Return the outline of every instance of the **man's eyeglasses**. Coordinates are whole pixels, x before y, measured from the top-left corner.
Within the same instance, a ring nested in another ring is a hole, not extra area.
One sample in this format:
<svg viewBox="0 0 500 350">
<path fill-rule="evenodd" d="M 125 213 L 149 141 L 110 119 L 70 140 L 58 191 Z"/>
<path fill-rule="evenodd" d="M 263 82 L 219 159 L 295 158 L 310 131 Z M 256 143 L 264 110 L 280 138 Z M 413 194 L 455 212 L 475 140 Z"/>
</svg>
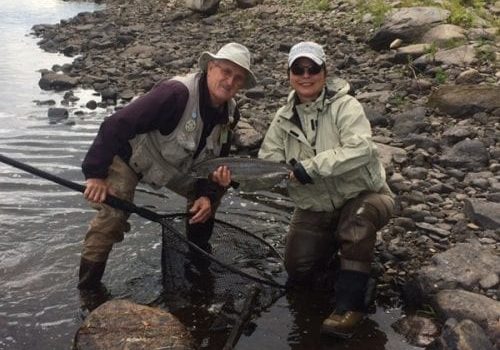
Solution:
<svg viewBox="0 0 500 350">
<path fill-rule="evenodd" d="M 297 64 L 291 66 L 290 71 L 295 75 L 299 76 L 304 75 L 307 71 L 309 75 L 315 75 L 320 73 L 322 69 L 322 66 L 316 64 L 308 65 L 310 66 L 305 66 Z"/>
<path fill-rule="evenodd" d="M 235 72 L 228 66 L 216 61 L 214 61 L 214 65 L 219 68 L 224 78 L 230 78 L 232 77 L 235 84 L 239 87 L 243 86 L 245 82 L 246 77 L 236 72 Z"/>
</svg>

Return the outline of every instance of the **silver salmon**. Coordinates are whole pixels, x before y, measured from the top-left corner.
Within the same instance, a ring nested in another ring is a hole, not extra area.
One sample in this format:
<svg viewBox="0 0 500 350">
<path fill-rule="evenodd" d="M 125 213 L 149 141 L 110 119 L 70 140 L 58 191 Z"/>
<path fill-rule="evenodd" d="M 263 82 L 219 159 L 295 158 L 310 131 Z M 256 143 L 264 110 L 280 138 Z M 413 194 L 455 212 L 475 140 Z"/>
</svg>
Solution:
<svg viewBox="0 0 500 350">
<path fill-rule="evenodd" d="M 244 191 L 253 191 L 270 189 L 275 186 L 288 177 L 293 168 L 288 164 L 256 158 L 232 157 L 221 157 L 204 161 L 194 165 L 192 169 L 195 177 L 202 178 L 207 178 L 211 174 L 219 167 L 225 165 L 231 171 L 232 187 L 237 187 Z"/>
</svg>

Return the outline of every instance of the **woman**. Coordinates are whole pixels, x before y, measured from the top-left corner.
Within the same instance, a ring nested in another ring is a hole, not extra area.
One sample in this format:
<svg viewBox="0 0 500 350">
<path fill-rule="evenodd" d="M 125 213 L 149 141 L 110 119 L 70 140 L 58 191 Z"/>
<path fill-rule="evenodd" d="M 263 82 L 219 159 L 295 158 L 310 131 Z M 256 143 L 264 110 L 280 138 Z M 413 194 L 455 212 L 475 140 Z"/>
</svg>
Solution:
<svg viewBox="0 0 500 350">
<path fill-rule="evenodd" d="M 286 241 L 285 263 L 290 283 L 312 286 L 319 273 L 336 253 L 340 261 L 340 269 L 335 285 L 336 308 L 322 324 L 321 332 L 350 338 L 366 313 L 365 299 L 376 238 L 376 231 L 386 225 L 394 211 L 394 200 L 385 180 L 385 172 L 378 158 L 376 148 L 371 139 L 371 128 L 362 106 L 357 100 L 348 94 L 350 84 L 340 79 L 334 79 L 331 84 L 327 84 L 326 56 L 321 46 L 313 42 L 300 42 L 291 48 L 288 58 L 288 75 L 292 90 L 285 105 L 278 110 L 268 130 L 259 152 L 260 158 L 289 163 L 294 166 L 288 186 L 288 191 L 296 206 L 292 218 Z"/>
</svg>

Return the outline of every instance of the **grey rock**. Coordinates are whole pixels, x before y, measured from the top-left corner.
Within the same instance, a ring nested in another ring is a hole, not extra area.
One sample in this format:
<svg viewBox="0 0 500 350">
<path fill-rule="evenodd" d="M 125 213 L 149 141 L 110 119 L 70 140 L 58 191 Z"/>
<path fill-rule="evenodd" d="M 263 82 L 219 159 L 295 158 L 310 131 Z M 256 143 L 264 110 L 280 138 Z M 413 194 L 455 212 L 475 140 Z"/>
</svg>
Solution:
<svg viewBox="0 0 500 350">
<path fill-rule="evenodd" d="M 443 350 L 494 350 L 494 346 L 485 334 L 482 328 L 474 322 L 470 320 L 464 320 L 458 323 L 454 320 L 450 322 L 448 320 L 437 343 L 438 349 Z"/>
<path fill-rule="evenodd" d="M 395 121 L 393 129 L 394 133 L 401 138 L 405 137 L 412 133 L 418 133 L 424 130 L 427 125 L 424 119 L 425 118 L 426 110 L 424 107 L 417 107 L 394 117 Z"/>
<path fill-rule="evenodd" d="M 484 144 L 478 140 L 472 140 L 466 139 L 456 144 L 450 149 L 444 152 L 439 161 L 442 166 L 464 168 L 471 170 L 476 170 L 487 166 L 489 161 L 489 154 Z"/>
<path fill-rule="evenodd" d="M 263 0 L 236 0 L 236 3 L 237 7 L 245 9 L 253 7 L 263 3 Z"/>
<path fill-rule="evenodd" d="M 494 254 L 492 250 L 486 249 L 478 243 L 459 243 L 454 247 L 442 253 L 440 253 L 432 257 L 431 264 L 420 269 L 417 274 L 417 279 L 421 287 L 424 294 L 431 294 L 443 289 L 458 288 L 463 288 L 467 290 L 471 290 L 478 285 L 479 281 L 490 273 L 500 273 L 500 257 Z"/>
<path fill-rule="evenodd" d="M 49 108 L 48 111 L 48 117 L 51 124 L 57 123 L 62 121 L 68 118 L 69 114 L 68 110 L 65 108 Z"/>
<path fill-rule="evenodd" d="M 436 310 L 444 319 L 453 318 L 459 321 L 467 319 L 473 321 L 486 330 L 489 336 L 495 335 L 495 327 L 500 314 L 500 302 L 479 294 L 457 289 L 458 290 L 443 290 L 436 294 L 433 302 L 436 307 Z"/>
<path fill-rule="evenodd" d="M 69 75 L 54 73 L 56 72 L 51 72 L 43 73 L 42 71 L 42 76 L 38 84 L 42 90 L 52 90 L 59 91 L 68 90 L 73 88 L 77 86 L 78 82 L 78 78 L 67 76 Z"/>
<path fill-rule="evenodd" d="M 451 232 L 448 230 L 442 229 L 431 224 L 426 222 L 422 223 L 416 223 L 416 226 L 429 232 L 431 232 L 436 234 L 441 237 L 447 237 L 451 235 Z"/>
<path fill-rule="evenodd" d="M 466 199 L 464 202 L 464 211 L 468 218 L 475 223 L 485 228 L 490 229 L 496 229 L 500 228 L 500 203 L 486 201 L 482 200 L 478 200 Z"/>
<path fill-rule="evenodd" d="M 369 39 L 368 44 L 373 48 L 377 50 L 388 49 L 391 42 L 396 39 L 400 38 L 404 43 L 411 43 L 415 40 L 417 40 L 431 27 L 444 22 L 449 15 L 449 11 L 434 7 L 412 7 L 410 8 L 402 8 L 392 12 L 379 30 Z"/>
<path fill-rule="evenodd" d="M 454 144 L 467 138 L 472 138 L 476 136 L 476 131 L 471 128 L 473 127 L 465 126 L 455 126 L 446 130 L 442 133 L 442 137 L 450 144 Z"/>
<path fill-rule="evenodd" d="M 440 24 L 428 30 L 423 36 L 421 40 L 422 42 L 430 44 L 434 44 L 440 47 L 446 47 L 451 44 L 455 44 L 458 42 L 465 42 L 466 38 L 465 33 L 465 29 L 459 26 L 451 24 Z"/>
<path fill-rule="evenodd" d="M 494 287 L 498 285 L 500 281 L 499 275 L 495 273 L 490 273 L 479 281 L 481 288 L 485 289 L 489 289 Z"/>
</svg>

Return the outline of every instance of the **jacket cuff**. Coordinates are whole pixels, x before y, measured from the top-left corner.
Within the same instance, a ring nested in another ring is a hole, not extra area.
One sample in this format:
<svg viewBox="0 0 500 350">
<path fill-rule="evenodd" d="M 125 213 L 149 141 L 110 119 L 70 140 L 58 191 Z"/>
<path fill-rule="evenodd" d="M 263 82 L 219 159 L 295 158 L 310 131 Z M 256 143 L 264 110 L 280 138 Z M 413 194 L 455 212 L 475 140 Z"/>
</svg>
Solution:
<svg viewBox="0 0 500 350">
<path fill-rule="evenodd" d="M 312 178 L 308 175 L 305 169 L 300 162 L 296 162 L 293 166 L 293 173 L 296 179 L 302 184 L 308 184 L 308 183 L 312 184 L 313 182 Z"/>
<path fill-rule="evenodd" d="M 223 188 L 216 183 L 207 179 L 197 179 L 196 183 L 195 184 L 195 188 L 196 198 L 204 197 L 208 197 L 211 203 L 211 206 L 215 204 L 217 200 L 218 192 Z"/>
</svg>

